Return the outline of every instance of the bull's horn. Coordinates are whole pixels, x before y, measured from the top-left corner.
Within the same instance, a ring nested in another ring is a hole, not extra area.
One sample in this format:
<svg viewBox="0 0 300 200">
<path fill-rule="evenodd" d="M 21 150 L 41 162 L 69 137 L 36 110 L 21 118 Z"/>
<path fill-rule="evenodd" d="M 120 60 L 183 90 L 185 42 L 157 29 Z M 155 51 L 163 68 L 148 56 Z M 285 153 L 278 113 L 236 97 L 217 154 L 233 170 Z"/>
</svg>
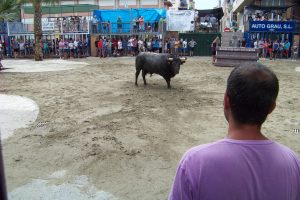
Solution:
<svg viewBox="0 0 300 200">
<path fill-rule="evenodd" d="M 168 58 L 168 61 L 173 61 L 173 58 Z"/>
<path fill-rule="evenodd" d="M 188 59 L 184 58 L 180 58 L 181 61 L 186 61 Z"/>
</svg>

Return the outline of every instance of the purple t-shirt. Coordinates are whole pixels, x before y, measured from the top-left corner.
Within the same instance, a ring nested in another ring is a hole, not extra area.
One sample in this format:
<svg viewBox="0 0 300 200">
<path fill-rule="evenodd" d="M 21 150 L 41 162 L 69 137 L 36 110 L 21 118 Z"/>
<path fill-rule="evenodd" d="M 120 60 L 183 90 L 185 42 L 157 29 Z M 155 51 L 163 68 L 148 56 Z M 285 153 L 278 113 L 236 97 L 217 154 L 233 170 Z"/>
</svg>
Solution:
<svg viewBox="0 0 300 200">
<path fill-rule="evenodd" d="M 300 162 L 295 153 L 288 148 L 278 143 L 271 140 L 240 140 L 224 139 L 216 142 L 195 147 L 186 152 L 181 161 L 178 167 L 169 200 L 300 200 Z"/>
</svg>

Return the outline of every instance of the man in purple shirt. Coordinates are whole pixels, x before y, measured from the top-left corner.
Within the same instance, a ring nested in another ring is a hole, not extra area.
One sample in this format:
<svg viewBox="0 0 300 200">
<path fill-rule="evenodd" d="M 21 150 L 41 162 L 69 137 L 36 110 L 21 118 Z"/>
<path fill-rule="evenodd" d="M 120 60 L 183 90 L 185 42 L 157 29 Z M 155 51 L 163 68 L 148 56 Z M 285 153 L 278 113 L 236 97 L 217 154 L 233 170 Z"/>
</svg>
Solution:
<svg viewBox="0 0 300 200">
<path fill-rule="evenodd" d="M 198 146 L 191 149 L 184 155 L 178 167 L 169 200 L 300 200 L 300 162 L 295 153 L 288 148 L 274 141 L 270 140 L 261 133 L 261 127 L 268 115 L 274 110 L 279 89 L 279 84 L 276 75 L 266 67 L 257 63 L 246 63 L 232 70 L 227 82 L 227 89 L 224 96 L 224 112 L 228 125 L 228 134 L 226 138 L 213 143 Z"/>
</svg>

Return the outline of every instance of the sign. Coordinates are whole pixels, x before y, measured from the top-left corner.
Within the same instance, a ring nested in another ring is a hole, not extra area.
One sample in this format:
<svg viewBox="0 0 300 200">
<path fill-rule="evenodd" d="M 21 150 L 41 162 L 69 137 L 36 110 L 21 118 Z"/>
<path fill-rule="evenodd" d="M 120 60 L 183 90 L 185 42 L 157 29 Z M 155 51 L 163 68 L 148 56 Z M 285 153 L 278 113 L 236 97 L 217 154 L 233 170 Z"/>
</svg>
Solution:
<svg viewBox="0 0 300 200">
<path fill-rule="evenodd" d="M 167 30 L 170 31 L 194 31 L 194 28 L 195 12 L 190 10 L 182 10 L 174 11 L 168 10 L 167 13 Z"/>
<path fill-rule="evenodd" d="M 54 31 L 54 22 L 43 22 L 42 25 L 42 31 Z"/>
<path fill-rule="evenodd" d="M 250 32 L 273 32 L 290 33 L 295 32 L 296 28 L 296 24 L 295 21 L 251 21 L 249 24 L 250 27 L 249 28 Z"/>
</svg>

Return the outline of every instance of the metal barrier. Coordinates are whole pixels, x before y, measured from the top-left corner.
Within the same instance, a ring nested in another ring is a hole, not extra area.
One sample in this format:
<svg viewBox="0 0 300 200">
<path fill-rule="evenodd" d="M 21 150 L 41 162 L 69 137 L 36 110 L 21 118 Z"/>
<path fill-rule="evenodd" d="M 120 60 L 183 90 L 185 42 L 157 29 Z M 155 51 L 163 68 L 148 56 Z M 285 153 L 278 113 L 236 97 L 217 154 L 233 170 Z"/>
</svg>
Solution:
<svg viewBox="0 0 300 200">
<path fill-rule="evenodd" d="M 133 22 L 114 23 L 100 22 L 98 23 L 91 23 L 91 27 L 90 29 L 92 34 L 129 34 L 150 33 L 162 33 L 166 31 L 166 23 L 158 23 L 160 22 L 154 23 L 149 23 L 147 22 L 143 24 L 145 25 L 140 25 Z"/>
</svg>

